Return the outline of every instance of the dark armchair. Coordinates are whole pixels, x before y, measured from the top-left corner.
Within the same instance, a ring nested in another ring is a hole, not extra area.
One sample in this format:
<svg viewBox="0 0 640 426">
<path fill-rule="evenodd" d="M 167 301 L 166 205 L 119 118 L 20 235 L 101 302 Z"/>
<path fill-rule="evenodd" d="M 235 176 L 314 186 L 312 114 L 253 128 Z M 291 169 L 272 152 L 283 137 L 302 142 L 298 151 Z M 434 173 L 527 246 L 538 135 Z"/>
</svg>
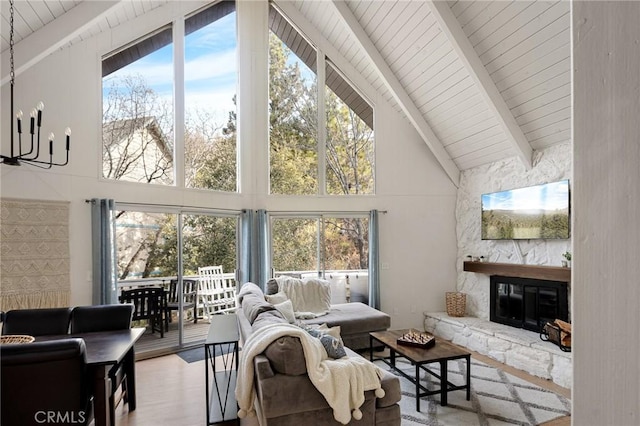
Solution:
<svg viewBox="0 0 640 426">
<path fill-rule="evenodd" d="M 166 293 L 164 289 L 153 287 L 146 287 L 127 290 L 122 290 L 121 294 L 119 298 L 120 303 L 132 304 L 134 308 L 132 318 L 133 321 L 148 320 L 152 333 L 156 331 L 160 331 L 160 338 L 164 337 L 164 331 L 168 324 L 166 317 Z"/>
<path fill-rule="evenodd" d="M 0 391 L 2 424 L 27 426 L 51 423 L 48 415 L 56 416 L 53 423 L 87 425 L 93 419 L 93 404 L 91 388 L 92 377 L 86 366 L 85 344 L 82 339 L 69 338 L 60 340 L 22 344 L 2 345 L 0 349 L 0 363 L 2 371 L 0 378 Z"/>
<path fill-rule="evenodd" d="M 21 334 L 35 336 L 68 334 L 71 314 L 71 307 L 59 308 L 25 309 L 11 310 L 5 313 L 2 331 L 2 335 L 10 335 Z"/>
<path fill-rule="evenodd" d="M 127 329 L 131 328 L 131 323 L 133 314 L 134 306 L 130 304 L 121 304 L 117 305 L 106 305 L 80 306 L 73 308 L 71 315 L 71 321 L 70 328 L 72 334 Z M 109 405 L 111 425 L 115 425 L 115 409 L 122 400 L 128 404 L 127 382 L 129 369 L 134 368 L 134 359 L 130 359 L 126 358 L 120 363 L 112 367 L 109 372 L 109 376 L 111 380 L 111 389 L 109 397 Z M 122 391 L 118 396 L 118 390 L 122 385 Z"/>
<path fill-rule="evenodd" d="M 193 320 L 196 324 L 198 319 L 196 306 L 197 298 L 198 281 L 191 279 L 182 279 L 183 291 L 183 312 L 192 309 L 193 311 Z M 169 284 L 167 296 L 167 311 L 168 321 L 171 322 L 171 311 L 176 311 L 180 309 L 179 302 L 178 280 L 172 279 Z"/>
</svg>

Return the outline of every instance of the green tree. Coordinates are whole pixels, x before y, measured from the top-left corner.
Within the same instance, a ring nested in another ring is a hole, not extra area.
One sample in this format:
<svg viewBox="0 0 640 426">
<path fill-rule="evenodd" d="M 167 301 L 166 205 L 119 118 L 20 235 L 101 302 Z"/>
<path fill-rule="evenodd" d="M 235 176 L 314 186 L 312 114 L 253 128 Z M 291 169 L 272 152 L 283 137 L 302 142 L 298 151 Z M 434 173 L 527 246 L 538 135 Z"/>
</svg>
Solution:
<svg viewBox="0 0 640 426">
<path fill-rule="evenodd" d="M 351 109 L 328 88 L 326 94 L 327 136 L 326 144 L 327 166 L 327 194 L 370 194 L 374 192 L 373 166 L 374 162 L 373 135 L 373 130 Z"/>
<path fill-rule="evenodd" d="M 317 90 L 315 82 L 308 82 L 303 78 L 298 62 L 290 64 L 288 60 L 292 52 L 271 32 L 269 42 L 269 73 L 270 79 L 269 92 L 270 158 L 270 176 L 271 192 L 275 194 L 312 195 L 318 193 L 317 180 Z"/>
<path fill-rule="evenodd" d="M 216 127 L 212 114 L 202 110 L 194 110 L 187 118 L 185 128 L 185 183 L 187 187 L 210 189 L 231 192 L 237 192 L 237 153 L 235 112 L 230 112 L 228 121 L 225 127 Z"/>
</svg>

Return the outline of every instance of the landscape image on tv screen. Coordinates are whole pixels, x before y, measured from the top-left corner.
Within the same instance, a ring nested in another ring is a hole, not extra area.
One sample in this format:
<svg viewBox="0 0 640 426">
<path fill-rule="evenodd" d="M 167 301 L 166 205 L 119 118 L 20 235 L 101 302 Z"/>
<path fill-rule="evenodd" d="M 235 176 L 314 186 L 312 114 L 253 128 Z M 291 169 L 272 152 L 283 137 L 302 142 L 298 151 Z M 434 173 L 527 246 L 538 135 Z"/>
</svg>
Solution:
<svg viewBox="0 0 640 426">
<path fill-rule="evenodd" d="M 569 202 L 569 180 L 562 181 L 482 195 L 482 240 L 519 239 L 568 239 L 570 235 Z"/>
</svg>

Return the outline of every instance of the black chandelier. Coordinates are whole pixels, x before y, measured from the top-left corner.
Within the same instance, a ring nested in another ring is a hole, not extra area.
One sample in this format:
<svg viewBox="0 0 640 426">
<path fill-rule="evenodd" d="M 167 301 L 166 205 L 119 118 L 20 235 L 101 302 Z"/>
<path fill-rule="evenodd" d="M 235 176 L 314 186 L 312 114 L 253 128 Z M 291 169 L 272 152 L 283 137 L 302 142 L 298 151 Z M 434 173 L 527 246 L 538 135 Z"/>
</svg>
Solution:
<svg viewBox="0 0 640 426">
<path fill-rule="evenodd" d="M 11 113 L 10 120 L 11 124 L 10 128 L 11 134 L 10 138 L 11 146 L 10 156 L 0 155 L 3 164 L 18 166 L 23 163 L 46 169 L 56 166 L 64 166 L 68 164 L 69 156 L 70 137 L 71 131 L 68 127 L 65 132 L 66 138 L 66 161 L 63 163 L 57 163 L 53 162 L 53 155 L 54 133 L 49 133 L 49 161 L 38 160 L 40 153 L 40 138 L 43 106 L 45 105 L 41 102 L 31 111 L 29 131 L 30 135 L 30 144 L 26 143 L 25 151 L 28 146 L 29 148 L 28 152 L 23 152 L 22 135 L 22 122 L 23 114 L 21 110 L 16 114 L 17 130 L 17 145 L 14 141 L 14 85 L 15 81 L 14 60 L 14 0 L 10 0 L 10 41 L 9 45 L 10 49 L 10 105 Z"/>
</svg>

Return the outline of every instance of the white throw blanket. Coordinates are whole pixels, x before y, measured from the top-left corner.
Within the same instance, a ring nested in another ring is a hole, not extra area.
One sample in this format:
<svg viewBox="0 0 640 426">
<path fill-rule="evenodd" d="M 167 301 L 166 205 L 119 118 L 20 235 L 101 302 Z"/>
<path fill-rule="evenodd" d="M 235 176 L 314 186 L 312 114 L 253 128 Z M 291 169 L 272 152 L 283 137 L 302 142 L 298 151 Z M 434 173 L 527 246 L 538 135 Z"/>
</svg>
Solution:
<svg viewBox="0 0 640 426">
<path fill-rule="evenodd" d="M 330 285 L 327 281 L 311 278 L 304 279 L 299 279 L 286 276 L 281 276 L 276 279 L 279 292 L 284 292 L 290 300 L 291 300 L 296 318 L 315 318 L 326 314 L 330 311 L 331 297 L 331 292 Z"/>
<path fill-rule="evenodd" d="M 253 405 L 255 396 L 254 379 L 254 357 L 262 353 L 270 343 L 283 336 L 289 336 L 298 337 L 301 341 L 305 357 L 308 376 L 313 384 L 324 397 L 329 405 L 333 409 L 334 419 L 343 424 L 348 424 L 352 417 L 357 420 L 362 417 L 362 413 L 359 409 L 365 401 L 364 392 L 368 390 L 374 390 L 378 398 L 384 397 L 384 391 L 381 387 L 382 370 L 371 362 L 362 357 L 345 357 L 335 360 L 328 359 L 325 351 L 319 340 L 311 336 L 305 331 L 296 326 L 282 323 L 258 329 L 246 340 L 242 348 L 235 392 L 239 408 L 238 416 L 242 418 L 255 415 L 255 411 Z"/>
</svg>

